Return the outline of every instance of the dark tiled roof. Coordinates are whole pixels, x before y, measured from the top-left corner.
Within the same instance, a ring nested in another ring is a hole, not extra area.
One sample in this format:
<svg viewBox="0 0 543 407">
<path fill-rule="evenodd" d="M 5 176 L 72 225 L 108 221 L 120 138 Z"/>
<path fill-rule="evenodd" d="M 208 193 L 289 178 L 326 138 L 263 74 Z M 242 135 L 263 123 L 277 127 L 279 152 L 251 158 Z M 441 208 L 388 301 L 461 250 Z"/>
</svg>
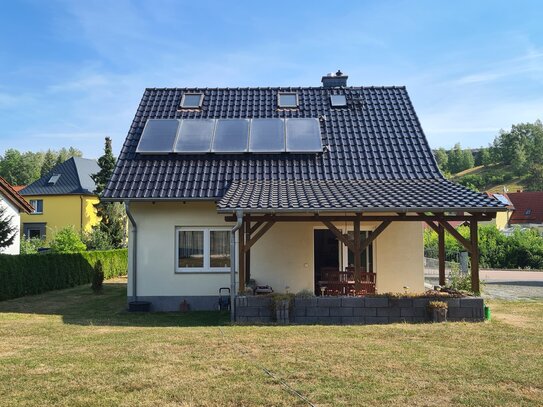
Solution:
<svg viewBox="0 0 543 407">
<path fill-rule="evenodd" d="M 21 195 L 49 195 L 84 194 L 94 194 L 95 184 L 91 177 L 91 175 L 101 171 L 96 160 L 73 157 L 64 162 L 55 166 L 49 173 L 29 185 L 20 191 Z M 49 181 L 53 175 L 61 175 L 54 184 L 50 184 Z"/>
<path fill-rule="evenodd" d="M 146 89 L 118 160 L 113 176 L 103 195 L 107 199 L 117 200 L 128 199 L 175 199 L 179 200 L 202 199 L 221 199 L 234 181 L 356 181 L 443 179 L 439 171 L 406 90 L 402 87 L 290 88 L 232 88 L 202 89 L 196 88 Z M 315 154 L 222 154 L 145 156 L 136 153 L 136 148 L 147 119 L 198 118 L 278 118 L 312 118 L 325 117 L 321 121 L 322 145 L 330 145 L 329 152 Z M 205 96 L 201 110 L 178 110 L 184 92 L 203 92 Z M 277 96 L 280 91 L 293 91 L 299 94 L 299 109 L 277 109 Z M 346 94 L 348 108 L 331 108 L 329 100 L 330 94 Z M 457 198 L 449 196 L 451 203 Z M 237 183 L 233 185 L 252 185 Z"/>
<path fill-rule="evenodd" d="M 8 183 L 3 177 L 0 177 L 0 198 L 3 197 L 11 202 L 22 211 L 28 213 L 32 212 L 34 209 L 18 192 L 15 188 Z"/>
<path fill-rule="evenodd" d="M 352 211 L 374 211 L 379 210 L 398 211 L 402 210 L 417 211 L 429 211 L 437 209 L 452 211 L 462 211 L 474 208 L 501 208 L 500 203 L 496 200 L 446 180 L 430 179 L 413 179 L 411 180 L 377 180 L 355 181 L 238 181 L 234 182 L 218 205 L 220 211 L 230 212 L 237 209 L 246 209 L 255 212 L 299 210 L 322 211 L 335 211 L 339 208 Z"/>
<path fill-rule="evenodd" d="M 514 193 L 508 193 L 507 196 L 514 206 L 514 210 L 509 221 L 512 224 L 534 223 L 543 224 L 543 192 L 518 192 Z"/>
</svg>

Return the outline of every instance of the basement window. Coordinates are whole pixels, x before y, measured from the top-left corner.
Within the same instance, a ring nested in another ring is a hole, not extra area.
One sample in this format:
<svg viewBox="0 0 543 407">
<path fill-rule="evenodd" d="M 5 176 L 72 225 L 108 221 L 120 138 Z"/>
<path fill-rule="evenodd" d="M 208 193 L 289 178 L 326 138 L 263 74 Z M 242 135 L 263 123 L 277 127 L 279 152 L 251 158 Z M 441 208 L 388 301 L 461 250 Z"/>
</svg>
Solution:
<svg viewBox="0 0 543 407">
<path fill-rule="evenodd" d="M 230 229 L 226 228 L 188 228 L 180 227 L 176 229 L 176 245 L 177 249 L 176 272 L 226 272 L 230 271 Z"/>
<path fill-rule="evenodd" d="M 278 106 L 281 108 L 297 108 L 298 106 L 298 94 L 295 92 L 280 92 L 278 95 Z"/>
<path fill-rule="evenodd" d="M 194 109 L 196 109 L 201 108 L 203 101 L 204 96 L 203 93 L 185 93 L 182 97 L 181 104 L 181 108 Z"/>
</svg>

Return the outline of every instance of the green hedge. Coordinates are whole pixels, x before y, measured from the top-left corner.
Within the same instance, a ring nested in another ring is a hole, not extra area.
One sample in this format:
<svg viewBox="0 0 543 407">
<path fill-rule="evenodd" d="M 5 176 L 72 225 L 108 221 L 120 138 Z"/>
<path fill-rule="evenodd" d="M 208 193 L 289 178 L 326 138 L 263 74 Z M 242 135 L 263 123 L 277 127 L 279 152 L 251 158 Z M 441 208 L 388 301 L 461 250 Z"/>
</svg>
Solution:
<svg viewBox="0 0 543 407">
<path fill-rule="evenodd" d="M 92 275 L 92 269 L 97 261 L 101 259 L 104 269 L 104 279 L 126 275 L 128 267 L 128 256 L 127 249 L 119 249 L 121 250 L 93 251 L 77 253 L 53 254 L 0 255 L 0 300 L 4 300 L 29 295 L 91 283 Z"/>
</svg>

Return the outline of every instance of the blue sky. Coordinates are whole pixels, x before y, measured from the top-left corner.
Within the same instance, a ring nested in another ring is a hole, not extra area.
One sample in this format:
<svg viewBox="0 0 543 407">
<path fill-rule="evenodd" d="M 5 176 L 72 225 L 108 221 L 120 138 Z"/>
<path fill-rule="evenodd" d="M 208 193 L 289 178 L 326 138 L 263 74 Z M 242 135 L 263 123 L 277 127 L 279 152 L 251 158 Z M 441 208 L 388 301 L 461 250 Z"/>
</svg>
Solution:
<svg viewBox="0 0 543 407">
<path fill-rule="evenodd" d="M 142 1 L 3 1 L 0 17 L 0 155 L 8 148 L 33 151 L 72 145 L 81 149 L 88 158 L 101 155 L 104 136 L 112 136 L 115 153 L 120 150 L 144 88 L 170 86 L 319 86 L 322 75 L 340 68 L 349 75 L 349 85 L 406 85 L 432 147 L 451 147 L 456 141 L 470 147 L 488 145 L 501 128 L 508 128 L 514 123 L 543 119 L 543 2 L 537 1 L 306 1 L 170 1 L 166 0 Z"/>
</svg>

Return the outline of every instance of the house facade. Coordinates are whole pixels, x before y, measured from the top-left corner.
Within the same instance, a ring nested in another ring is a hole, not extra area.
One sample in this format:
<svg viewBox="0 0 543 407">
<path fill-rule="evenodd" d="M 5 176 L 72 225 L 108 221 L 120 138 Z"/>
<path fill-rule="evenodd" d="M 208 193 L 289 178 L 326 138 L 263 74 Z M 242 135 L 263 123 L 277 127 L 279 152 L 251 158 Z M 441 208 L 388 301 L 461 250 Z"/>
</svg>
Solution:
<svg viewBox="0 0 543 407">
<path fill-rule="evenodd" d="M 9 254 L 16 255 L 20 253 L 20 242 L 19 227 L 21 214 L 26 214 L 32 212 L 33 208 L 9 183 L 0 176 L 0 205 L 4 210 L 4 219 L 10 219 L 10 223 L 13 229 L 17 230 L 17 233 L 11 245 L 0 249 L 0 254 Z"/>
<path fill-rule="evenodd" d="M 472 224 L 490 219 L 505 207 L 495 200 L 444 179 L 437 167 L 405 87 L 347 87 L 347 77 L 340 72 L 322 78 L 322 87 L 249 88 L 190 88 L 146 89 L 103 199 L 125 202 L 130 222 L 128 296 L 131 301 L 148 301 L 153 311 L 176 311 L 184 301 L 193 309 L 217 309 L 219 289 L 227 287 L 232 296 L 247 293 L 247 286 L 294 293 L 304 290 L 320 295 L 362 295 L 372 293 L 424 291 L 423 254 L 423 222 L 442 233 L 457 233 L 449 228 L 448 220 L 470 220 Z M 472 242 L 455 235 L 477 259 L 475 227 Z"/>
<path fill-rule="evenodd" d="M 51 240 L 57 231 L 69 226 L 73 227 L 77 232 L 89 232 L 99 221 L 94 205 L 99 202 L 99 197 L 94 193 L 95 183 L 90 176 L 101 170 L 95 160 L 73 157 L 55 166 L 50 172 L 21 190 L 20 194 L 28 200 L 34 209 L 31 213 L 21 215 L 21 233 L 28 238 L 38 238 Z"/>
</svg>

